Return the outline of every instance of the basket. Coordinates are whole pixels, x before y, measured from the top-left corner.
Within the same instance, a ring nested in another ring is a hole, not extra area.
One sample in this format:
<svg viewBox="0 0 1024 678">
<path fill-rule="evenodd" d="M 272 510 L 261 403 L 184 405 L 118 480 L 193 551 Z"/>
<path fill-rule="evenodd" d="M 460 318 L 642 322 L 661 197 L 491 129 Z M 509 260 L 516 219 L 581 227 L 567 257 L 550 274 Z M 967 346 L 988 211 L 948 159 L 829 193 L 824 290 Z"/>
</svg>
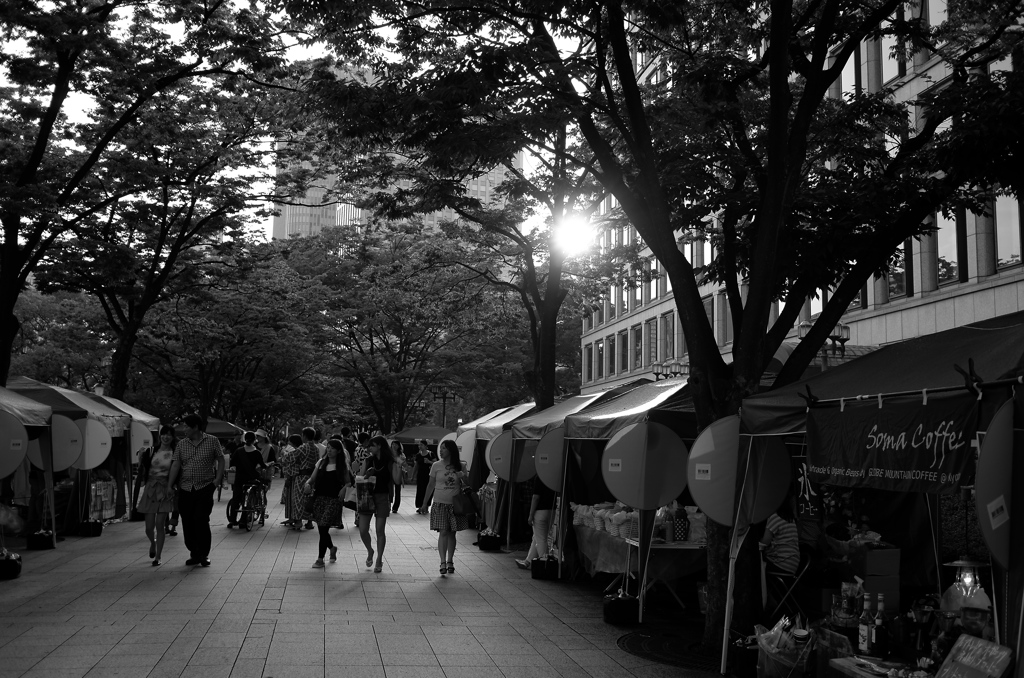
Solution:
<svg viewBox="0 0 1024 678">
<path fill-rule="evenodd" d="M 620 524 L 613 522 L 611 518 L 606 518 L 605 522 L 606 530 L 609 534 L 616 537 L 621 536 L 621 531 Z"/>
<path fill-rule="evenodd" d="M 620 528 L 620 536 L 626 539 L 639 539 L 639 515 L 631 515 L 622 525 Z"/>
<path fill-rule="evenodd" d="M 757 678 L 803 678 L 807 673 L 814 643 L 813 633 L 811 640 L 796 652 L 783 652 L 775 651 L 765 645 L 761 637 L 768 630 L 761 626 L 755 626 L 755 633 L 758 637 L 758 643 Z"/>
</svg>

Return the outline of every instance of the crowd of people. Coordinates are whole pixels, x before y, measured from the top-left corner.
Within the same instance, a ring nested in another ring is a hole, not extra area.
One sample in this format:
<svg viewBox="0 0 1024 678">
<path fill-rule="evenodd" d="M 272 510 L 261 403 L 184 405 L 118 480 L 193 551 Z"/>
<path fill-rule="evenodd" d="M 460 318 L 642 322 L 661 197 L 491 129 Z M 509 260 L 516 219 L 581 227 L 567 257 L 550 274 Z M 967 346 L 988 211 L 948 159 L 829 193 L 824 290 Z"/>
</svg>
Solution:
<svg viewBox="0 0 1024 678">
<path fill-rule="evenodd" d="M 143 487 L 136 510 L 145 516 L 145 533 L 150 544 L 149 554 L 153 566 L 160 566 L 165 537 L 175 535 L 179 516 L 189 557 L 185 565 L 209 567 L 212 538 L 210 524 L 216 489 L 221 487 L 227 468 L 234 470 L 228 509 L 228 529 L 236 527 L 245 494 L 253 484 L 268 492 L 278 471 L 283 481 L 280 498 L 285 508 L 284 526 L 292 530 L 313 529 L 315 523 L 319 536 L 318 551 L 312 567 L 324 568 L 326 558 L 336 563 L 338 549 L 331 538 L 330 529 L 344 529 L 344 509 L 352 510 L 361 541 L 367 552 L 366 567 L 379 574 L 383 569 L 389 515 L 399 511 L 408 460 L 400 443 L 365 431 L 356 434 L 346 427 L 323 442 L 320 431 L 310 426 L 275 446 L 265 430 L 249 431 L 223 447 L 218 439 L 205 433 L 202 419 L 197 414 L 184 417 L 185 436 L 179 438 L 174 427 L 162 426 L 156 445 L 140 454 L 140 481 Z M 430 515 L 430 528 L 437 532 L 441 577 L 455 572 L 456 533 L 469 527 L 468 517 L 453 510 L 453 500 L 467 483 L 467 464 L 460 459 L 458 446 L 451 440 L 442 441 L 435 456 L 424 439 L 418 442 L 411 476 L 416 482 L 415 513 Z"/>
</svg>

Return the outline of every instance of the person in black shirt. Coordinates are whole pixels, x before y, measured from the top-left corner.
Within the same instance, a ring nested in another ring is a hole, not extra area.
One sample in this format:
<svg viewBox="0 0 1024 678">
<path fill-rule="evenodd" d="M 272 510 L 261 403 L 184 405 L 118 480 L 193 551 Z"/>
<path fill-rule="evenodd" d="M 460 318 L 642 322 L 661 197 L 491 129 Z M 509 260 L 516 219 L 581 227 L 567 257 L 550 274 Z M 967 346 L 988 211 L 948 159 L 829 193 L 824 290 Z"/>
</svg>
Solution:
<svg viewBox="0 0 1024 678">
<path fill-rule="evenodd" d="M 536 558 L 547 558 L 549 552 L 548 547 L 548 533 L 555 502 L 555 492 L 547 487 L 539 478 L 535 478 L 530 510 L 528 521 L 534 531 L 531 546 L 525 559 L 515 561 L 519 567 L 525 569 L 530 569 L 532 561 Z"/>
<path fill-rule="evenodd" d="M 416 512 L 425 515 L 429 513 L 429 497 L 425 496 L 430 474 L 430 469 L 432 465 L 437 459 L 429 449 L 426 440 L 420 440 L 418 444 L 418 449 L 416 457 L 414 470 L 417 488 L 415 500 Z"/>
<path fill-rule="evenodd" d="M 324 568 L 324 555 L 330 550 L 330 562 L 337 562 L 337 549 L 332 540 L 329 532 L 330 528 L 338 522 L 345 490 L 352 484 L 348 458 L 341 440 L 331 439 L 327 442 L 326 455 L 317 462 L 313 475 L 303 488 L 305 492 L 314 494 L 314 502 L 312 516 L 317 525 L 319 533 L 318 557 L 313 564 L 313 568 Z"/>
<path fill-rule="evenodd" d="M 246 485 L 262 481 L 259 471 L 268 468 L 259 449 L 255 447 L 256 438 L 254 432 L 248 431 L 243 435 L 244 445 L 238 448 L 231 454 L 230 463 L 235 469 L 235 477 L 232 486 L 232 497 L 229 503 L 230 518 L 227 526 L 229 529 L 238 525 L 237 519 L 239 510 L 241 506 Z"/>
<path fill-rule="evenodd" d="M 377 556 L 373 571 L 380 574 L 383 564 L 383 555 L 386 544 L 386 536 L 385 532 L 387 519 L 390 514 L 390 499 L 393 486 L 392 469 L 394 460 L 389 443 L 383 436 L 375 436 L 369 441 L 368 450 L 369 455 L 363 461 L 360 475 L 371 485 L 373 504 L 373 513 L 364 512 L 361 505 L 358 521 L 361 540 L 366 548 L 368 555 L 366 561 L 367 568 L 373 563 L 374 551 L 369 533 L 370 518 L 375 517 Z"/>
</svg>

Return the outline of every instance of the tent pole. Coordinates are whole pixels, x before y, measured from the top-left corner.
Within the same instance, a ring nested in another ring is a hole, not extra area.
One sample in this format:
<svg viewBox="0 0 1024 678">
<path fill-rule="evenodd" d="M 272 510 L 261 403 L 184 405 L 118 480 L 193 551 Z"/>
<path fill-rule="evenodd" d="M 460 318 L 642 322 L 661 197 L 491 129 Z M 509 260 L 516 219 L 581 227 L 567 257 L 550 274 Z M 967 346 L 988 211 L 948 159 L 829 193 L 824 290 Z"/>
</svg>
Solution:
<svg viewBox="0 0 1024 678">
<path fill-rule="evenodd" d="M 933 515 L 932 503 L 930 498 L 926 493 L 925 498 L 930 524 L 930 534 L 933 547 L 933 555 L 935 559 L 936 569 L 936 578 L 937 591 L 941 599 L 942 594 L 941 577 L 941 565 L 936 541 L 937 529 L 936 522 Z"/>
<path fill-rule="evenodd" d="M 52 547 L 56 548 L 57 539 L 56 536 L 57 531 L 55 517 L 55 493 L 53 475 L 53 468 L 52 427 L 47 427 L 43 435 L 46 445 L 40 444 L 41 459 L 43 464 L 45 491 L 48 506 L 46 507 L 49 514 L 49 525 L 51 533 Z"/>
<path fill-rule="evenodd" d="M 562 580 L 562 571 L 565 554 L 564 547 L 566 531 L 565 520 L 567 514 L 566 485 L 568 470 L 569 442 L 563 438 L 563 461 L 561 491 L 559 506 L 559 522 L 556 534 L 559 545 L 558 572 L 559 580 Z"/>
<path fill-rule="evenodd" d="M 731 533 L 730 538 L 730 555 L 726 597 L 725 621 L 723 633 L 720 673 L 725 676 L 727 672 L 728 648 L 734 605 L 733 597 L 735 586 L 735 569 L 739 551 L 747 533 L 747 526 L 744 524 L 742 535 L 737 536 L 739 520 L 739 511 L 743 504 L 743 498 L 748 476 L 753 437 L 751 436 L 749 440 L 744 472 L 738 495 L 733 503 L 734 507 Z"/>
</svg>

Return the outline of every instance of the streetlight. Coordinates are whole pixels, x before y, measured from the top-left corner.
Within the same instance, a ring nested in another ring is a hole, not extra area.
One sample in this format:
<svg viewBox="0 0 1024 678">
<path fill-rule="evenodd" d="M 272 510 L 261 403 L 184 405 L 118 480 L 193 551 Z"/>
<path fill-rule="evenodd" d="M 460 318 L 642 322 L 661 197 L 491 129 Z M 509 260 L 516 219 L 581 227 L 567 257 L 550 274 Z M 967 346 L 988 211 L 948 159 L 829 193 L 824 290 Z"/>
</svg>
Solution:
<svg viewBox="0 0 1024 678">
<path fill-rule="evenodd" d="M 442 428 L 446 428 L 446 407 L 447 399 L 451 398 L 454 401 L 457 396 L 455 392 L 451 390 L 449 386 L 444 384 L 435 384 L 430 387 L 430 390 L 434 397 L 435 401 L 439 399 L 442 401 Z"/>
<path fill-rule="evenodd" d="M 661 363 L 656 362 L 652 366 L 652 371 L 655 377 L 656 382 L 663 377 L 667 379 L 669 377 L 666 373 L 665 366 Z"/>
<path fill-rule="evenodd" d="M 820 349 L 822 361 L 822 370 L 828 369 L 828 357 L 830 352 L 833 357 L 845 357 L 845 345 L 849 340 L 851 336 L 850 326 L 840 321 L 839 321 L 831 331 L 828 338 L 832 346 L 824 345 Z M 807 336 L 813 326 L 810 321 L 805 320 L 797 325 L 798 336 L 802 340 Z"/>
</svg>

